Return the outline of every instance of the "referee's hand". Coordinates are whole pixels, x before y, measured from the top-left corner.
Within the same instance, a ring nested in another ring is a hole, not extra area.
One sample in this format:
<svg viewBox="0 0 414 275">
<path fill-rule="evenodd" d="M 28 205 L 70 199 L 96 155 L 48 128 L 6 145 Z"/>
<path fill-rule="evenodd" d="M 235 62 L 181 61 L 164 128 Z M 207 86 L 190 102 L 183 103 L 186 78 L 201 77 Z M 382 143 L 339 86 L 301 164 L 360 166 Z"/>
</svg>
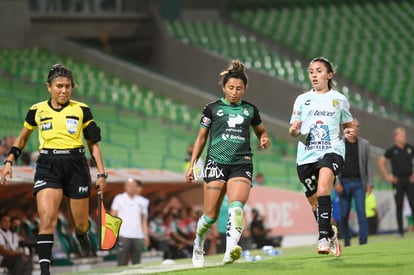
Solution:
<svg viewBox="0 0 414 275">
<path fill-rule="evenodd" d="M 102 177 L 99 177 L 96 181 L 96 186 L 95 186 L 97 191 L 103 191 L 105 189 L 106 183 L 106 178 Z"/>
<path fill-rule="evenodd" d="M 7 185 L 7 177 L 9 177 L 11 179 L 13 177 L 12 172 L 12 168 L 11 164 L 7 163 L 4 166 L 1 177 L 1 186 L 3 186 Z"/>
</svg>

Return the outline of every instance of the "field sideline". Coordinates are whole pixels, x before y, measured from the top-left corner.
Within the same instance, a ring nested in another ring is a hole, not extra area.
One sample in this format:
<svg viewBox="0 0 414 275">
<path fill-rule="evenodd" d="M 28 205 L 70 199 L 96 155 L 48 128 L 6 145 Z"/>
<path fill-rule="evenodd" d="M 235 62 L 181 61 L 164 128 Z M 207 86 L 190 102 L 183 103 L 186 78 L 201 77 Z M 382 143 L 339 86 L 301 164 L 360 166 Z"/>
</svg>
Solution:
<svg viewBox="0 0 414 275">
<path fill-rule="evenodd" d="M 247 262 L 242 258 L 239 262 L 225 266 L 221 265 L 222 255 L 209 256 L 205 257 L 206 264 L 204 268 L 192 268 L 191 259 L 185 259 L 177 260 L 175 265 L 162 265 L 158 262 L 147 263 L 139 265 L 120 268 L 115 267 L 109 268 L 94 269 L 82 272 L 78 271 L 77 274 L 106 274 L 116 275 L 155 274 L 159 273 L 166 274 L 210 275 L 211 274 L 272 274 L 349 274 L 396 274 L 400 275 L 405 274 L 414 274 L 414 231 L 406 234 L 404 238 L 397 238 L 395 234 L 385 235 L 381 235 L 369 238 L 369 244 L 361 246 L 357 245 L 357 239 L 353 239 L 354 246 L 344 248 L 342 257 L 336 258 L 331 255 L 317 255 L 315 246 L 306 246 L 286 248 L 282 249 L 282 254 L 278 256 L 268 256 L 262 253 L 260 250 L 250 251 L 250 255 L 261 255 L 264 259 L 259 261 Z M 63 274 L 74 274 L 72 273 L 60 273 Z"/>
</svg>

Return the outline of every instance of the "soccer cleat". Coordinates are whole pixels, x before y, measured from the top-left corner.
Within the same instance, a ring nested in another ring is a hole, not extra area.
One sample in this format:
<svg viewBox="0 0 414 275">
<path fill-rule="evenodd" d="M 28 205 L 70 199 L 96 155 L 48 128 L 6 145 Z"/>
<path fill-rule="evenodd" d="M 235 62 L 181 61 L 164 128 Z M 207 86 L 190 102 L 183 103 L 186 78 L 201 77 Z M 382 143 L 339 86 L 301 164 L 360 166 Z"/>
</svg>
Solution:
<svg viewBox="0 0 414 275">
<path fill-rule="evenodd" d="M 338 257 L 342 255 L 342 247 L 339 241 L 338 234 L 338 230 L 336 226 L 332 224 L 333 236 L 329 238 L 330 244 L 330 252 L 336 257 Z"/>
<path fill-rule="evenodd" d="M 91 247 L 89 238 L 87 234 L 87 233 L 82 234 L 76 233 L 76 237 L 79 243 L 79 253 L 81 257 L 89 257 L 91 253 Z"/>
<path fill-rule="evenodd" d="M 324 237 L 318 241 L 318 247 L 317 249 L 319 254 L 329 254 L 331 245 L 330 247 L 331 241 Z"/>
<path fill-rule="evenodd" d="M 223 260 L 224 265 L 225 264 L 230 264 L 236 261 L 241 258 L 242 253 L 242 249 L 240 246 L 236 245 L 230 252 L 228 255 L 226 252 Z"/>
<path fill-rule="evenodd" d="M 201 249 L 197 249 L 195 246 L 193 249 L 192 262 L 194 267 L 199 268 L 204 266 L 204 251 Z"/>
</svg>

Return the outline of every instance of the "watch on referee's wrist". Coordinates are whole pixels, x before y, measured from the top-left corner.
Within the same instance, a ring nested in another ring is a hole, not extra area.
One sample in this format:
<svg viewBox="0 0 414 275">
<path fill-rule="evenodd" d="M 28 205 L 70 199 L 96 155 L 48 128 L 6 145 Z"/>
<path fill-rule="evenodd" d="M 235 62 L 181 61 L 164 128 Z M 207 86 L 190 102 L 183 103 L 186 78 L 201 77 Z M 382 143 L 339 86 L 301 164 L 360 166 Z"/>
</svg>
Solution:
<svg viewBox="0 0 414 275">
<path fill-rule="evenodd" d="M 106 172 L 104 173 L 98 173 L 97 175 L 97 179 L 101 178 L 101 177 L 106 179 L 107 177 L 108 179 L 108 173 Z"/>
</svg>

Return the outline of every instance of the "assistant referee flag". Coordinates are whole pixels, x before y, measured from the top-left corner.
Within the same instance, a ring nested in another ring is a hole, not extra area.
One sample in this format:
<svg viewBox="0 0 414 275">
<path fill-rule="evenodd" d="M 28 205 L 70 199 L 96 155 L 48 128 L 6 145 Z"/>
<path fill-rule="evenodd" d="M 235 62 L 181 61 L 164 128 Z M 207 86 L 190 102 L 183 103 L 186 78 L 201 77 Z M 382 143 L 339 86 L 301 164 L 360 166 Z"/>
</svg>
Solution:
<svg viewBox="0 0 414 275">
<path fill-rule="evenodd" d="M 98 229 L 98 237 L 99 245 L 98 249 L 103 250 L 110 250 L 116 245 L 119 233 L 120 228 L 122 223 L 122 219 L 118 217 L 113 216 L 106 212 L 103 201 L 102 197 L 101 192 L 98 192 Z"/>
</svg>

